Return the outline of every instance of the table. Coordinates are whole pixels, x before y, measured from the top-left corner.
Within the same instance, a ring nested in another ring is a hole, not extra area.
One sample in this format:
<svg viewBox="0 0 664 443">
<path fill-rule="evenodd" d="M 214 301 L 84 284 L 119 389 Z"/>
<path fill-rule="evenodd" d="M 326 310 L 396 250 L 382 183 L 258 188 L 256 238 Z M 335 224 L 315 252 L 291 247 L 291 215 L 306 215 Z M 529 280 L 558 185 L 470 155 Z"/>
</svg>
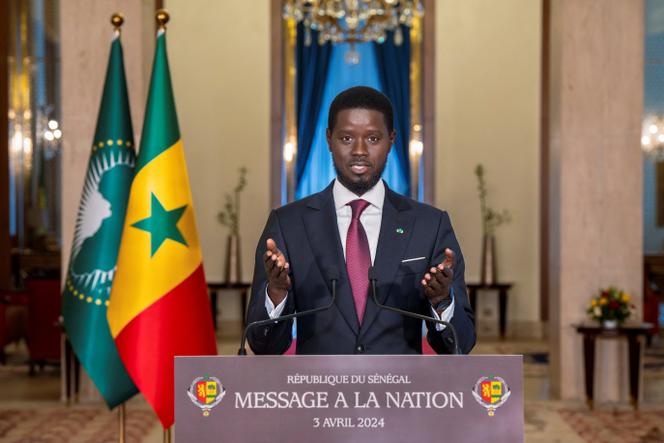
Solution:
<svg viewBox="0 0 664 443">
<path fill-rule="evenodd" d="M 471 307 L 476 313 L 477 293 L 480 290 L 493 290 L 498 291 L 499 299 L 499 317 L 500 337 L 504 339 L 506 330 L 506 322 L 507 300 L 508 293 L 512 286 L 512 283 L 494 283 L 490 284 L 484 283 L 467 283 L 467 285 Z"/>
<path fill-rule="evenodd" d="M 597 338 L 605 338 L 612 339 L 624 337 L 628 340 L 628 350 L 630 397 L 631 405 L 638 411 L 639 378 L 639 374 L 641 366 L 641 342 L 640 337 L 646 335 L 653 325 L 649 323 L 627 323 L 615 329 L 606 329 L 597 324 L 584 323 L 584 324 L 575 325 L 576 331 L 583 336 L 584 368 L 584 374 L 586 397 L 587 403 L 590 409 L 593 409 L 594 404 L 594 377 L 595 355 L 595 345 Z"/>
<path fill-rule="evenodd" d="M 215 331 L 218 327 L 217 322 L 218 304 L 217 295 L 219 291 L 232 290 L 239 291 L 242 298 L 242 327 L 246 327 L 246 315 L 248 298 L 248 294 L 251 284 L 243 282 L 237 283 L 231 283 L 208 281 L 207 285 L 210 296 L 213 319 Z"/>
</svg>

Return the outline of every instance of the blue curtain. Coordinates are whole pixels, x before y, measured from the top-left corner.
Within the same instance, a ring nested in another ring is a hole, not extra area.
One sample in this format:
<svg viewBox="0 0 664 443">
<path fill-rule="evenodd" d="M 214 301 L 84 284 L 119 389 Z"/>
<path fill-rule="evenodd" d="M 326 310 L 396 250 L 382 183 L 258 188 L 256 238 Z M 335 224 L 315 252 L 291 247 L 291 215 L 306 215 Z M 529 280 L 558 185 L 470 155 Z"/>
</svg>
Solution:
<svg viewBox="0 0 664 443">
<path fill-rule="evenodd" d="M 360 57 L 360 63 L 355 65 L 346 63 L 344 57 L 350 48 L 349 44 L 344 43 L 332 46 L 329 64 L 329 73 L 323 91 L 320 109 L 317 120 L 312 129 L 314 133 L 305 163 L 303 174 L 297 182 L 295 198 L 299 199 L 324 189 L 336 176 L 331 156 L 326 142 L 327 112 L 332 101 L 337 94 L 348 88 L 360 85 L 369 86 L 385 92 L 382 88 L 377 68 L 376 55 L 370 43 L 357 44 L 355 48 Z M 408 170 L 408 163 L 401 163 L 394 146 L 390 152 L 383 176 L 389 187 L 396 192 L 407 195 L 408 189 L 408 181 L 404 172 Z M 298 158 L 302 152 L 298 145 Z M 402 164 L 406 164 L 406 168 L 402 168 Z"/>
<path fill-rule="evenodd" d="M 381 44 L 373 43 L 376 55 L 377 68 L 383 92 L 387 95 L 393 104 L 395 115 L 395 127 L 397 134 L 393 151 L 395 152 L 402 170 L 405 187 L 404 193 L 408 195 L 410 190 L 409 142 L 410 138 L 410 34 L 408 27 L 402 26 L 403 42 L 400 46 L 394 45 L 394 33 L 389 31 L 385 41 Z"/>
<path fill-rule="evenodd" d="M 309 155 L 316 128 L 316 124 L 321 108 L 321 103 L 328 75 L 328 67 L 332 48 L 330 42 L 323 45 L 318 45 L 318 31 L 313 31 L 311 35 L 311 42 L 309 46 L 305 45 L 304 28 L 301 21 L 297 28 L 296 59 L 297 80 L 296 107 L 298 134 L 298 153 L 296 159 L 295 172 L 296 184 L 301 180 Z"/>
</svg>

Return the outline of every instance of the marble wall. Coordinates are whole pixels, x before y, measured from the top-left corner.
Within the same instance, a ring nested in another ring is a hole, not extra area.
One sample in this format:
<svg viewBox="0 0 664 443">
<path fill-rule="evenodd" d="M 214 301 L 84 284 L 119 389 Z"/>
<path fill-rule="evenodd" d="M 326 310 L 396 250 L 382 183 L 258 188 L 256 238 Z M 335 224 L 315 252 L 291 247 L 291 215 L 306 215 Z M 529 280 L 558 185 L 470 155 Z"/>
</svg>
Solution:
<svg viewBox="0 0 664 443">
<path fill-rule="evenodd" d="M 636 296 L 637 318 L 641 316 L 639 299 L 642 293 L 642 161 L 640 141 L 643 88 L 643 52 L 644 6 L 642 0 L 559 0 L 551 2 L 550 117 L 550 172 L 551 206 L 550 329 L 552 349 L 552 387 L 554 394 L 564 399 L 581 398 L 583 393 L 581 340 L 572 325 L 584 321 L 586 305 L 601 286 L 616 285 Z M 626 388 L 626 344 L 618 342 L 604 342 L 597 349 L 598 400 L 625 398 Z"/>
<path fill-rule="evenodd" d="M 465 257 L 467 281 L 479 281 L 482 234 L 480 207 L 474 168 L 479 162 L 485 166 L 489 205 L 497 210 L 508 209 L 512 216 L 512 222 L 496 229 L 498 273 L 501 280 L 514 283 L 508 306 L 508 318 L 512 326 L 525 322 L 530 331 L 539 319 L 539 263 L 540 247 L 539 228 L 540 106 L 542 9 L 540 1 L 524 0 L 487 1 L 483 0 L 436 0 L 436 108 L 435 112 L 436 152 L 436 206 L 448 210 Z M 497 297 L 493 294 L 478 295 L 478 309 L 489 306 Z"/>
</svg>

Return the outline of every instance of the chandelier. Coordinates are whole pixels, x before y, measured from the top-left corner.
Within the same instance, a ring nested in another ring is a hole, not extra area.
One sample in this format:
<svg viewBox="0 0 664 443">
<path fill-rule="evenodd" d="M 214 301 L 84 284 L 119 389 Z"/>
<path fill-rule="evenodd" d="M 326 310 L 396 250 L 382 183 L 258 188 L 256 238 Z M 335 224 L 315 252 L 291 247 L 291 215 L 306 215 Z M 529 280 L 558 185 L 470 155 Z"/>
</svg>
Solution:
<svg viewBox="0 0 664 443">
<path fill-rule="evenodd" d="M 644 152 L 648 155 L 652 156 L 656 161 L 660 161 L 664 160 L 664 115 L 656 114 L 650 114 L 645 117 L 643 123 L 642 130 L 641 145 Z"/>
<path fill-rule="evenodd" d="M 386 39 L 388 31 L 394 31 L 394 43 L 398 46 L 402 44 L 404 38 L 400 25 L 411 27 L 414 18 L 423 16 L 424 12 L 421 0 L 285 0 L 283 11 L 283 18 L 287 20 L 291 19 L 304 24 L 304 42 L 306 46 L 310 46 L 312 42 L 312 31 L 318 31 L 318 44 L 322 45 L 327 42 L 338 43 L 354 43 L 372 42 L 383 43 Z"/>
</svg>

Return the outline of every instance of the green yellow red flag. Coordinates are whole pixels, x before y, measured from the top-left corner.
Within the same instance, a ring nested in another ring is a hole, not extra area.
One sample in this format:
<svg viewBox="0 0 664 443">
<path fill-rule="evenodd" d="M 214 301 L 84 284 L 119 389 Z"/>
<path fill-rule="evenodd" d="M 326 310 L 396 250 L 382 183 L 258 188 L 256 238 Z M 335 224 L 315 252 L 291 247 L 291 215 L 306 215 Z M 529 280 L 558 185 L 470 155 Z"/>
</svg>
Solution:
<svg viewBox="0 0 664 443">
<path fill-rule="evenodd" d="M 119 353 L 134 382 L 158 415 L 163 426 L 168 429 L 173 423 L 173 399 L 174 357 L 184 355 L 216 355 L 216 344 L 202 261 L 201 250 L 197 233 L 183 146 L 180 136 L 167 57 L 164 27 L 158 31 L 155 55 L 141 142 L 134 178 L 131 188 L 108 313 L 108 322 Z"/>
</svg>

